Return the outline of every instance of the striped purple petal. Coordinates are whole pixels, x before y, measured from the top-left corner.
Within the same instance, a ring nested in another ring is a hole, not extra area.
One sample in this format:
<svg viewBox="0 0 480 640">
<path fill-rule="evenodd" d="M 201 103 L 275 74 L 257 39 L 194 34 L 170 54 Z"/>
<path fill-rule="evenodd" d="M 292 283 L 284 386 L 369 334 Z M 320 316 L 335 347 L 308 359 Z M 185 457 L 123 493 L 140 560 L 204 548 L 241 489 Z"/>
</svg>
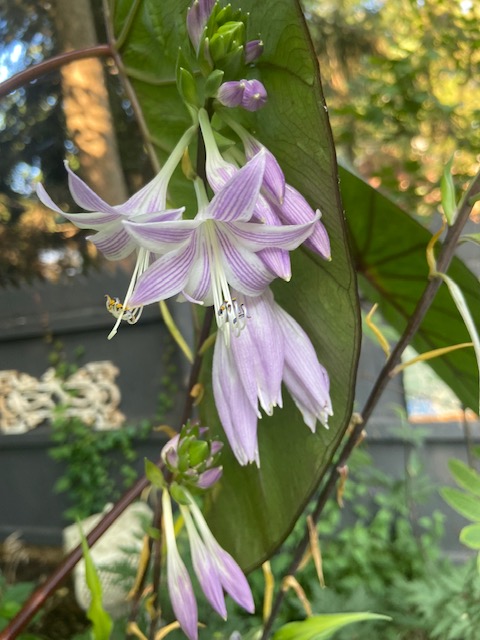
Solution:
<svg viewBox="0 0 480 640">
<path fill-rule="evenodd" d="M 191 498 L 190 508 L 196 524 L 206 546 L 208 550 L 215 562 L 219 577 L 226 592 L 241 606 L 250 613 L 253 613 L 255 608 L 252 594 L 246 578 L 239 566 L 230 554 L 229 554 L 218 544 L 210 530 L 200 510 L 194 501 Z"/>
<path fill-rule="evenodd" d="M 167 582 L 170 599 L 175 616 L 184 632 L 190 640 L 198 640 L 198 614 L 197 605 L 191 581 L 186 568 L 178 552 L 173 524 L 173 519 L 170 499 L 168 491 L 164 490 L 162 496 L 162 502 L 165 527 L 167 554 Z"/>
<path fill-rule="evenodd" d="M 106 213 L 115 213 L 116 209 L 107 203 L 101 198 L 82 180 L 70 169 L 67 161 L 64 162 L 67 171 L 69 188 L 73 198 L 78 205 L 83 208 L 90 211 L 98 211 Z"/>
<path fill-rule="evenodd" d="M 289 281 L 291 278 L 291 265 L 289 253 L 288 251 L 282 249 L 272 248 L 266 248 L 257 252 L 257 255 L 266 267 L 276 276 L 284 280 Z"/>
<path fill-rule="evenodd" d="M 110 212 L 95 211 L 84 213 L 67 213 L 62 210 L 55 204 L 41 184 L 37 185 L 36 193 L 39 199 L 45 206 L 57 212 L 80 228 L 96 230 L 115 222 L 121 223 L 123 216 L 114 210 Z"/>
<path fill-rule="evenodd" d="M 130 306 L 140 306 L 159 301 L 180 293 L 186 284 L 194 261 L 196 250 L 196 239 L 194 235 L 191 241 L 186 245 L 157 259 L 138 280 L 131 298 L 129 300 Z"/>
<path fill-rule="evenodd" d="M 204 235 L 200 232 L 197 235 L 197 251 L 194 263 L 196 265 L 192 269 L 186 285 L 183 291 L 192 301 L 202 301 L 207 304 L 213 304 L 211 289 L 211 267 L 208 252 L 206 247 Z"/>
<path fill-rule="evenodd" d="M 231 237 L 233 242 L 241 244 L 244 248 L 250 251 L 258 251 L 270 247 L 275 247 L 288 250 L 292 250 L 296 248 L 312 233 L 315 223 L 318 219 L 318 214 L 313 220 L 305 224 L 295 225 L 281 225 L 275 226 L 250 222 L 246 222 L 236 221 L 232 223 L 227 222 L 221 225 L 221 229 L 227 232 Z"/>
<path fill-rule="evenodd" d="M 240 244 L 236 243 L 236 238 L 229 233 L 217 230 L 217 235 L 223 255 L 223 265 L 229 284 L 238 291 L 246 295 L 254 297 L 261 294 L 272 280 L 274 279 L 274 275 L 270 272 L 257 255 L 246 249 Z"/>
<path fill-rule="evenodd" d="M 220 334 L 215 343 L 212 375 L 213 389 L 216 407 L 225 433 L 231 448 L 238 462 L 243 466 L 254 461 L 259 467 L 259 459 L 257 437 L 257 413 L 253 408 L 246 395 L 231 352 Z"/>
<path fill-rule="evenodd" d="M 99 231 L 95 235 L 87 237 L 102 253 L 108 260 L 116 261 L 124 259 L 134 251 L 137 245 L 121 225 L 119 228 L 109 228 Z"/>
<path fill-rule="evenodd" d="M 187 529 L 190 546 L 193 567 L 203 592 L 214 610 L 224 619 L 228 618 L 223 591 L 222 584 L 219 577 L 217 567 L 215 562 L 197 531 L 188 509 L 181 505 L 180 508 Z"/>
<path fill-rule="evenodd" d="M 275 304 L 275 313 L 285 341 L 285 362 L 283 378 L 289 392 L 297 406 L 302 413 L 305 423 L 314 432 L 317 419 L 326 427 L 329 416 L 333 414 L 329 392 L 329 382 L 328 375 L 325 369 L 319 362 L 311 341 L 297 322 L 277 304 Z"/>
<path fill-rule="evenodd" d="M 247 308 L 250 317 L 245 328 L 239 335 L 232 338 L 230 346 L 235 364 L 236 370 L 252 407 L 257 410 L 259 400 L 263 409 L 268 415 L 272 415 L 274 406 L 281 405 L 281 386 L 284 356 L 283 337 L 273 318 L 273 322 L 269 322 L 271 314 L 264 315 L 260 300 L 254 305 L 252 299 L 248 299 Z"/>
<path fill-rule="evenodd" d="M 153 222 L 138 222 L 134 219 L 123 223 L 126 230 L 131 237 L 135 240 L 137 244 L 146 248 L 152 252 L 161 255 L 170 252 L 179 248 L 191 240 L 201 222 L 192 220 L 180 220 Z"/>
<path fill-rule="evenodd" d="M 211 218 L 218 221 L 250 220 L 253 214 L 262 183 L 265 166 L 265 154 L 259 153 L 235 174 L 214 197 L 210 203 L 207 210 L 206 215 Z"/>
<path fill-rule="evenodd" d="M 222 84 L 219 88 L 216 97 L 219 102 L 225 106 L 231 108 L 239 106 L 242 104 L 245 88 L 245 79 L 240 81 L 228 81 Z"/>
<path fill-rule="evenodd" d="M 274 206 L 275 211 L 283 223 L 288 224 L 303 224 L 313 220 L 317 217 L 318 221 L 315 226 L 310 237 L 305 242 L 306 246 L 326 259 L 330 259 L 331 254 L 330 249 L 330 243 L 326 229 L 319 219 L 319 211 L 314 212 L 304 197 L 295 189 L 291 185 L 286 185 L 284 200 L 281 206 Z"/>
</svg>

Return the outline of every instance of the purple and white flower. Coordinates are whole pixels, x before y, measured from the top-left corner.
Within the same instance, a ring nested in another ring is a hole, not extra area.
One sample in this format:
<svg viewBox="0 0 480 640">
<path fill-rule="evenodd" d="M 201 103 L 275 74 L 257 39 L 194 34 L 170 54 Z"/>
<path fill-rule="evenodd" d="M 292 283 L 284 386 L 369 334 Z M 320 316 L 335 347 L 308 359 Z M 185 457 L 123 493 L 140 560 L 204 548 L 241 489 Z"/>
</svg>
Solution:
<svg viewBox="0 0 480 640">
<path fill-rule="evenodd" d="M 231 328 L 236 334 L 245 326 L 246 315 L 244 305 L 231 297 L 230 286 L 246 296 L 256 296 L 262 293 L 275 276 L 256 254 L 262 250 L 272 246 L 291 251 L 304 241 L 312 231 L 316 218 L 303 225 L 273 226 L 250 222 L 256 205 L 265 169 L 265 153 L 259 153 L 232 177 L 208 203 L 203 183 L 198 178 L 195 182 L 199 211 L 194 220 L 157 221 L 147 222 L 132 220 L 124 222 L 124 226 L 138 245 L 160 256 L 138 280 L 130 301 L 131 305 L 140 306 L 181 294 L 189 301 L 215 306 L 218 327 L 225 328 L 224 336 L 228 344 Z"/>
<path fill-rule="evenodd" d="M 166 209 L 168 183 L 197 129 L 196 125 L 187 130 L 180 140 L 157 176 L 124 203 L 119 205 L 111 206 L 102 199 L 65 164 L 68 174 L 70 192 L 76 203 L 88 211 L 75 213 L 66 213 L 55 204 L 41 184 L 37 185 L 37 194 L 41 202 L 46 206 L 60 214 L 81 229 L 88 229 L 97 232 L 88 238 L 109 260 L 122 260 L 137 249 L 137 259 L 132 278 L 123 303 L 107 296 L 107 309 L 118 319 L 109 336 L 113 338 L 122 319 L 125 319 L 132 323 L 139 319 L 142 307 L 133 308 L 129 307 L 129 299 L 136 281 L 151 264 L 152 258 L 149 250 L 139 246 L 132 236 L 125 230 L 124 221 L 137 220 L 161 223 L 180 219 L 185 208 Z"/>
<path fill-rule="evenodd" d="M 171 502 L 169 491 L 165 489 L 162 494 L 162 505 L 166 544 L 166 552 L 167 582 L 170 599 L 174 613 L 181 627 L 190 640 L 198 640 L 198 609 L 191 581 L 187 570 L 179 554 L 176 541 Z"/>
<path fill-rule="evenodd" d="M 209 528 L 201 511 L 190 494 L 186 493 L 189 498 L 189 503 L 188 508 L 190 511 L 207 553 L 210 556 L 216 576 L 222 587 L 240 606 L 250 613 L 254 612 L 254 602 L 250 588 L 244 574 L 232 556 L 223 549 L 217 542 Z M 187 509 L 181 507 L 182 513 Z M 203 582 L 207 582 L 204 578 Z"/>
<path fill-rule="evenodd" d="M 238 123 L 225 116 L 225 120 L 240 138 L 244 146 L 245 154 L 248 161 L 261 151 L 266 152 L 266 165 L 262 193 L 267 201 L 267 205 L 270 209 L 270 219 L 269 224 L 275 224 L 272 219 L 278 224 L 303 224 L 313 219 L 318 212 L 314 212 L 304 197 L 290 185 L 286 183 L 282 170 L 273 154 Z M 329 236 L 322 222 L 318 220 L 311 234 L 305 242 L 305 246 L 325 259 L 329 261 L 331 257 Z"/>
<path fill-rule="evenodd" d="M 257 434 L 257 423 L 261 415 L 258 404 L 270 416 L 275 406 L 282 406 L 281 389 L 282 379 L 301 413 L 307 426 L 314 432 L 318 420 L 326 427 L 332 411 L 329 389 L 328 373 L 319 362 L 312 344 L 300 325 L 274 301 L 272 293 L 268 290 L 262 295 L 251 299 L 245 298 L 251 317 L 244 331 L 233 340 L 228 348 L 222 340 L 216 340 L 213 361 L 213 390 L 218 413 L 231 447 L 239 463 L 244 465 L 254 461 L 259 467 L 259 456 Z"/>
</svg>

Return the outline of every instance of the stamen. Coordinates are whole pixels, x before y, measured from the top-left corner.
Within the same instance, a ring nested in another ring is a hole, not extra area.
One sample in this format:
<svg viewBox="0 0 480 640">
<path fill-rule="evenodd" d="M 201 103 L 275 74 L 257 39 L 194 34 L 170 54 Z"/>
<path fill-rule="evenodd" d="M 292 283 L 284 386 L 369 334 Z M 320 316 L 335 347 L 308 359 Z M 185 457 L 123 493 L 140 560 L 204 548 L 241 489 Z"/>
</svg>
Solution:
<svg viewBox="0 0 480 640">
<path fill-rule="evenodd" d="M 247 318 L 251 318 L 248 315 L 245 303 L 239 303 L 236 298 L 232 298 L 231 304 L 228 300 L 224 300 L 217 312 L 217 317 L 223 320 L 222 326 L 228 325 L 228 328 L 232 327 L 234 331 L 235 336 L 238 337 L 245 327 Z"/>
<path fill-rule="evenodd" d="M 125 321 L 131 324 L 135 324 L 139 319 L 142 313 L 143 307 L 135 307 L 131 308 L 122 304 L 119 298 L 113 298 L 108 295 L 105 295 L 106 301 L 106 308 L 116 319 Z"/>
<path fill-rule="evenodd" d="M 123 303 L 123 305 L 118 298 L 114 299 L 106 295 L 106 308 L 117 320 L 112 330 L 108 336 L 109 340 L 113 338 L 116 334 L 121 321 L 124 320 L 130 324 L 135 324 L 139 319 L 143 310 L 143 306 L 135 307 L 129 307 L 128 302 L 131 297 L 136 284 L 139 277 L 146 271 L 149 266 L 150 260 L 150 252 L 144 248 L 140 248 L 138 254 L 137 259 L 130 283 Z"/>
</svg>

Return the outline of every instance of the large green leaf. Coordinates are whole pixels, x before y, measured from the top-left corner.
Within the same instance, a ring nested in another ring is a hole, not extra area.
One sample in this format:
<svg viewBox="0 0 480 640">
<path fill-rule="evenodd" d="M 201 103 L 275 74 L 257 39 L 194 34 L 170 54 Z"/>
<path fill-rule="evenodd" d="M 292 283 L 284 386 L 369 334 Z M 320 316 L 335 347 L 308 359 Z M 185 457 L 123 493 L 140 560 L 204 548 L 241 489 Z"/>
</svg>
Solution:
<svg viewBox="0 0 480 640">
<path fill-rule="evenodd" d="M 313 205 L 321 208 L 332 242 L 332 263 L 324 263 L 308 252 L 296 252 L 292 259 L 293 279 L 289 284 L 277 283 L 273 287 L 276 299 L 307 330 L 320 359 L 330 373 L 334 414 L 328 432 L 322 428 L 314 436 L 306 428 L 298 411 L 284 392 L 285 407 L 271 418 L 263 417 L 259 425 L 261 469 L 240 467 L 229 453 L 226 461 L 224 482 L 209 509 L 209 521 L 221 542 L 232 551 L 244 567 L 250 568 L 270 555 L 291 529 L 299 513 L 322 477 L 349 419 L 359 338 L 358 316 L 354 275 L 350 269 L 337 190 L 336 170 L 328 120 L 324 108 L 317 67 L 306 30 L 296 4 L 290 0 L 241 4 L 251 10 L 252 34 L 261 33 L 266 45 L 261 65 L 262 79 L 269 93 L 269 106 L 258 113 L 256 127 L 260 138 L 275 154 L 285 172 L 287 180 L 302 192 Z M 212 401 L 205 401 L 204 416 L 208 424 L 219 424 Z"/>
<path fill-rule="evenodd" d="M 294 0 L 243 0 L 232 4 L 250 12 L 250 38 L 261 34 L 266 46 L 259 68 L 269 95 L 268 105 L 255 116 L 254 125 L 258 137 L 275 153 L 289 182 L 303 193 L 315 208 L 321 208 L 332 242 L 332 263 L 325 263 L 308 252 L 297 251 L 293 258 L 293 281 L 276 284 L 274 290 L 277 301 L 300 322 L 311 337 L 320 359 L 330 374 L 334 414 L 328 431 L 322 428 L 314 436 L 305 425 L 298 410 L 285 398 L 285 408 L 270 418 L 263 417 L 259 426 L 261 469 L 240 467 L 227 448 L 224 459 L 224 477 L 209 506 L 209 522 L 220 542 L 231 551 L 245 568 L 253 567 L 270 555 L 286 536 L 325 471 L 350 417 L 360 331 L 355 279 L 347 251 L 333 145 L 319 80 L 317 63 L 298 3 Z M 187 2 L 170 0 L 143 0 L 122 53 L 151 134 L 170 149 L 188 125 L 187 114 L 176 96 L 173 83 L 176 49 L 185 39 L 183 20 Z M 202 404 L 204 423 L 221 433 L 211 394 L 211 379 L 207 361 L 204 379 L 207 393 Z M 116 31 L 120 31 L 130 4 L 127 0 L 117 0 Z M 188 193 L 174 189 L 173 198 L 188 198 Z"/>
<path fill-rule="evenodd" d="M 370 301 L 378 302 L 385 319 L 401 333 L 404 329 L 428 281 L 428 269 L 425 253 L 431 234 L 397 205 L 347 170 L 340 168 L 341 190 L 353 247 L 354 258 L 361 289 Z M 470 341 L 470 336 L 446 286 L 442 285 L 419 330 L 412 341 L 412 346 L 420 353 L 446 346 Z M 474 351 L 463 349 L 429 361 L 430 365 L 435 371 L 456 394 L 465 406 L 478 410 L 478 371 Z M 478 330 L 480 326 L 480 286 L 478 278 L 456 257 L 447 272 L 462 291 Z"/>
</svg>

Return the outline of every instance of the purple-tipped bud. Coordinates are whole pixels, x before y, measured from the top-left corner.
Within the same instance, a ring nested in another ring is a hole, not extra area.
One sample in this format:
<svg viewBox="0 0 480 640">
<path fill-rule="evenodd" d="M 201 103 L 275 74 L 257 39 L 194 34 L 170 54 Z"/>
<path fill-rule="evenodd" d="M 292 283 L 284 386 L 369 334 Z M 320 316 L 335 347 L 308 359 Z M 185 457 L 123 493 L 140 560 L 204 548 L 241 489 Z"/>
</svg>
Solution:
<svg viewBox="0 0 480 640">
<path fill-rule="evenodd" d="M 220 452 L 224 446 L 222 442 L 215 440 L 211 442 L 210 448 L 210 452 L 211 456 L 213 456 Z"/>
<path fill-rule="evenodd" d="M 222 475 L 223 471 L 222 467 L 216 467 L 207 470 L 200 475 L 196 483 L 198 488 L 203 489 L 209 489 L 219 480 Z"/>
<path fill-rule="evenodd" d="M 264 45 L 262 40 L 254 40 L 248 41 L 245 45 L 245 63 L 248 64 L 253 62 L 259 58 L 263 52 Z"/>
<path fill-rule="evenodd" d="M 257 80 L 246 81 L 246 85 L 244 91 L 241 106 L 249 111 L 256 111 L 263 107 L 267 100 L 267 93 L 263 84 Z"/>
<path fill-rule="evenodd" d="M 204 30 L 209 17 L 215 3 L 215 0 L 195 0 L 188 11 L 186 21 L 188 34 L 197 54 L 198 52 Z"/>
<path fill-rule="evenodd" d="M 257 80 L 249 80 L 243 79 L 239 81 L 231 81 L 223 83 L 220 87 L 217 94 L 217 99 L 224 105 L 231 108 L 240 106 L 249 111 L 255 111 L 263 107 L 267 99 L 267 94 L 265 88 L 261 82 Z"/>
<path fill-rule="evenodd" d="M 239 81 L 231 81 L 223 83 L 220 87 L 217 93 L 217 99 L 225 106 L 233 108 L 241 105 L 243 100 L 246 82 L 246 80 Z"/>
</svg>

